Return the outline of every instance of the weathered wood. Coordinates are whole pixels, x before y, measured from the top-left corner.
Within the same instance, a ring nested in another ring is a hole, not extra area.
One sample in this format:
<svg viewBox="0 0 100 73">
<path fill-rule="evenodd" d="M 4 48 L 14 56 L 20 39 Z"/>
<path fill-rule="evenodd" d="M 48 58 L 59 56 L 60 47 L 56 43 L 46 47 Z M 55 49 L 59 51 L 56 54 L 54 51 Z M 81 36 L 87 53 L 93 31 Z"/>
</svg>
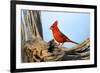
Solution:
<svg viewBox="0 0 100 73">
<path fill-rule="evenodd" d="M 37 38 L 42 39 L 43 38 L 42 31 L 42 25 L 40 19 L 40 15 L 39 11 L 26 10 L 22 10 L 21 13 L 21 28 L 22 32 L 21 33 L 23 37 L 22 38 L 22 43 L 26 41 L 31 40 Z"/>
<path fill-rule="evenodd" d="M 84 50 L 88 47 L 90 46 L 90 42 L 89 38 L 87 39 L 78 45 L 72 48 L 67 48 L 63 47 L 61 48 L 62 50 L 67 52 L 68 50 L 68 52 L 73 51 L 80 51 Z"/>
<path fill-rule="evenodd" d="M 86 60 L 84 59 L 89 59 L 90 54 L 90 50 L 81 51 L 82 48 L 82 50 L 86 48 L 87 49 L 89 49 L 87 45 L 87 44 L 90 42 L 86 43 L 88 40 L 88 39 L 83 42 L 76 47 L 70 48 L 66 48 L 60 47 L 53 41 L 55 40 L 52 40 L 49 42 L 48 43 L 44 41 L 41 39 L 36 38 L 36 39 L 28 41 L 25 43 L 23 48 L 24 52 L 23 55 L 24 56 L 23 60 L 24 58 L 23 62 L 39 62 L 54 61 L 61 61 L 65 60 L 63 61 L 72 60 L 84 60 L 82 59 Z M 49 49 L 54 49 L 51 51 L 49 51 Z M 79 52 L 80 51 L 82 52 Z"/>
</svg>

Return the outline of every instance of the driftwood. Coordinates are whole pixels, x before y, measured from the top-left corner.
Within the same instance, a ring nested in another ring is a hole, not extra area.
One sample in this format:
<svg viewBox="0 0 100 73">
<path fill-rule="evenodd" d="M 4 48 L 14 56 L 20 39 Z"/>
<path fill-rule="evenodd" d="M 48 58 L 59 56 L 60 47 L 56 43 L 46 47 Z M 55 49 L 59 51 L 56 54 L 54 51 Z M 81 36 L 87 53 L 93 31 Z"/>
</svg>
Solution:
<svg viewBox="0 0 100 73">
<path fill-rule="evenodd" d="M 90 47 L 89 49 L 90 44 L 88 43 L 90 43 L 89 39 L 86 39 L 85 41 L 78 45 L 72 48 L 67 48 L 58 46 L 54 41 L 54 40 L 49 41 L 48 43 L 40 39 L 36 38 L 36 39 L 25 42 L 23 49 L 23 56 L 24 56 L 22 61 L 25 62 L 39 62 L 54 61 L 60 61 L 75 60 L 86 60 L 90 58 Z"/>
</svg>

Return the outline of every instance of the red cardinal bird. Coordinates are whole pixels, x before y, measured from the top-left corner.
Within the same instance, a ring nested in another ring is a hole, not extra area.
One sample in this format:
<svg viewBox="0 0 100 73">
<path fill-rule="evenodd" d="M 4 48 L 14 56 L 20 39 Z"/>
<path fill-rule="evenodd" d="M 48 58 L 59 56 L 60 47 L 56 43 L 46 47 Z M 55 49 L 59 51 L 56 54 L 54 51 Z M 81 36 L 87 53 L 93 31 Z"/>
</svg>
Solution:
<svg viewBox="0 0 100 73">
<path fill-rule="evenodd" d="M 58 21 L 55 21 L 51 27 L 50 28 L 52 31 L 54 38 L 59 44 L 59 46 L 61 42 L 62 43 L 61 47 L 65 42 L 71 42 L 77 44 L 79 44 L 71 40 L 60 31 L 57 25 L 58 25 Z"/>
</svg>

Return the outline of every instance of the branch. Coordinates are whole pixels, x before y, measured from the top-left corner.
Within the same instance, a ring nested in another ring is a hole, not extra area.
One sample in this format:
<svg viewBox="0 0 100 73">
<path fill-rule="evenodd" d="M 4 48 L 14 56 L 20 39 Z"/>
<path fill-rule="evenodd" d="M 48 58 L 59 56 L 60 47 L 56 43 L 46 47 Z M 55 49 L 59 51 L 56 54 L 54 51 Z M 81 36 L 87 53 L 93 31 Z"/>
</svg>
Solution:
<svg viewBox="0 0 100 73">
<path fill-rule="evenodd" d="M 54 40 L 49 41 L 48 43 L 40 39 L 37 38 L 35 39 L 32 41 L 33 40 L 28 41 L 25 43 L 23 49 L 25 50 L 23 51 L 24 53 L 23 57 L 24 55 L 23 62 L 38 62 L 53 61 L 60 61 L 75 60 L 82 60 L 85 59 L 83 60 L 88 59 L 90 58 L 90 52 L 89 48 L 90 44 L 88 43 L 90 43 L 89 38 L 84 41 L 78 45 L 72 48 L 58 47 L 58 46 L 55 42 Z"/>
</svg>

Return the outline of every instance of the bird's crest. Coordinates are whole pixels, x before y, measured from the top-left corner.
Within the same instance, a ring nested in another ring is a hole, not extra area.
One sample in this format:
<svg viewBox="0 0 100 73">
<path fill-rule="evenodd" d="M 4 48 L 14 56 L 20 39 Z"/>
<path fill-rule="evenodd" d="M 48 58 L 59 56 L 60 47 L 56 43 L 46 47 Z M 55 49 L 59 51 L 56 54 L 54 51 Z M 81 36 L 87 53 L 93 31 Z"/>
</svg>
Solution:
<svg viewBox="0 0 100 73">
<path fill-rule="evenodd" d="M 52 26 L 57 26 L 58 25 L 58 21 L 56 20 L 53 24 Z"/>
<path fill-rule="evenodd" d="M 55 27 L 57 27 L 58 23 L 57 19 L 51 26 L 50 29 L 53 30 L 54 30 Z"/>
<path fill-rule="evenodd" d="M 51 26 L 50 29 L 52 29 L 56 27 L 57 27 L 58 23 L 57 19 Z"/>
</svg>

